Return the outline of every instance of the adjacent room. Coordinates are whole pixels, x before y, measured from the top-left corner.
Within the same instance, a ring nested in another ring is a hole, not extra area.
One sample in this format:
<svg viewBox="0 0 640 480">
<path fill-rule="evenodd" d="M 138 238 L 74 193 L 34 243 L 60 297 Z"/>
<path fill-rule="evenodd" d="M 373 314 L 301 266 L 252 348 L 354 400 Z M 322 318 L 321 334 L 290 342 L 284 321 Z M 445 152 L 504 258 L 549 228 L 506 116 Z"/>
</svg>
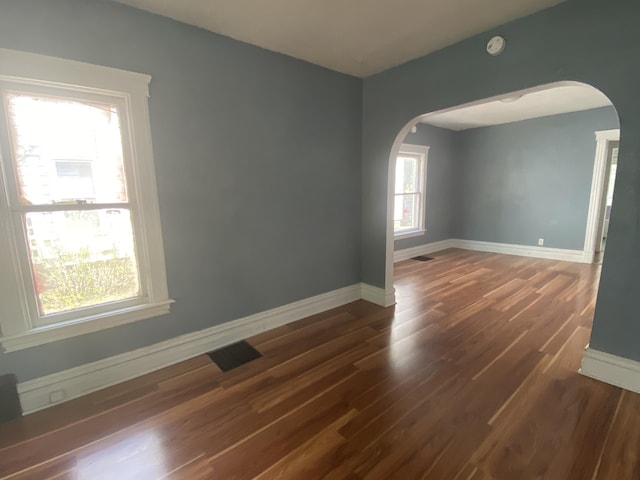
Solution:
<svg viewBox="0 0 640 480">
<path fill-rule="evenodd" d="M 602 263 L 614 191 L 619 143 L 619 122 L 617 112 L 609 99 L 599 90 L 584 84 L 565 82 L 542 86 L 461 107 L 423 115 L 402 141 L 396 162 L 394 188 L 389 190 L 394 202 L 394 261 L 453 246 L 488 251 L 590 263 Z"/>
<path fill-rule="evenodd" d="M 588 479 L 636 480 L 640 475 L 640 324 L 636 303 L 640 274 L 640 161 L 639 32 L 640 4 L 634 0 L 424 1 L 331 3 L 306 1 L 0 0 L 0 479 L 431 479 L 435 480 Z"/>
</svg>

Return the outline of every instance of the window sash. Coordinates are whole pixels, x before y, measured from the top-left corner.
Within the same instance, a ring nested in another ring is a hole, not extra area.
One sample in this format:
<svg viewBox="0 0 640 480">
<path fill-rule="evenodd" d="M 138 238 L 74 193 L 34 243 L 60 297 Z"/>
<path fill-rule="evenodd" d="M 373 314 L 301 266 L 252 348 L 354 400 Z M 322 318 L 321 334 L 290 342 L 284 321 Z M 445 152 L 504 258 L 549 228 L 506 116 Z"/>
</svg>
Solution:
<svg viewBox="0 0 640 480">
<path fill-rule="evenodd" d="M 425 231 L 426 197 L 426 182 L 428 146 L 404 144 L 400 148 L 399 152 L 396 156 L 396 163 L 402 158 L 411 158 L 416 160 L 416 178 L 415 187 L 418 190 L 405 192 L 401 191 L 397 191 L 399 182 L 396 177 L 394 184 L 394 236 L 399 237 L 414 234 Z M 395 219 L 396 199 L 400 196 L 408 196 L 410 195 L 415 196 L 415 203 L 416 207 L 415 222 L 412 226 L 400 227 L 395 227 Z M 397 173 L 397 165 L 394 169 Z"/>
<path fill-rule="evenodd" d="M 6 154 L 10 156 L 2 163 L 7 172 L 5 184 L 9 192 L 7 201 L 11 215 L 13 241 L 22 281 L 23 303 L 28 315 L 30 328 L 67 322 L 83 317 L 89 317 L 120 309 L 132 307 L 146 303 L 148 297 L 147 293 L 148 275 L 140 259 L 147 257 L 142 253 L 143 246 L 136 240 L 141 234 L 141 223 L 137 221 L 138 213 L 135 205 L 130 202 L 105 203 L 23 205 L 19 202 L 18 191 L 18 182 L 12 150 Z M 100 303 L 84 307 L 46 315 L 40 313 L 38 294 L 35 287 L 34 268 L 29 251 L 26 220 L 26 213 L 104 210 L 109 208 L 129 210 L 131 217 L 134 249 L 138 271 L 139 292 L 137 296 L 106 303 Z M 135 198 L 136 188 L 128 182 L 131 177 L 131 154 L 124 147 L 127 142 L 125 129 L 121 133 L 121 141 L 123 146 L 123 160 L 126 186 L 129 198 Z M 0 108 L 0 134 L 6 149 L 11 140 L 6 112 L 3 104 Z M 122 108 L 118 106 L 121 124 L 126 124 L 128 119 Z M 19 89 L 19 91 L 25 93 L 42 93 L 42 88 L 35 92 L 31 92 L 28 87 Z M 59 92 L 53 93 L 50 88 L 46 92 L 63 98 Z M 4 93 L 4 85 L 0 81 L 0 91 Z M 84 101 L 78 97 L 83 95 L 75 95 L 75 100 Z M 91 101 L 101 98 L 92 95 Z M 18 90 L 12 84 L 12 91 Z"/>
<path fill-rule="evenodd" d="M 129 113 L 124 98 L 77 91 L 59 87 L 44 86 L 25 83 L 0 81 L 0 89 L 3 101 L 0 107 L 0 138 L 5 148 L 3 166 L 6 171 L 5 183 L 8 195 L 7 200 L 13 224 L 12 233 L 22 280 L 23 302 L 28 314 L 30 328 L 66 322 L 82 317 L 89 317 L 117 309 L 135 306 L 144 303 L 147 296 L 147 277 L 144 266 L 139 260 L 146 257 L 142 251 L 143 246 L 135 240 L 142 235 L 137 209 L 131 202 L 76 204 L 51 204 L 21 205 L 18 189 L 18 178 L 15 161 L 15 146 L 12 146 L 12 137 L 9 131 L 9 121 L 5 101 L 5 92 L 44 95 L 87 103 L 113 104 L 117 107 L 120 124 L 120 136 L 127 193 L 129 199 L 136 197 L 136 187 L 129 181 L 133 176 L 131 165 L 133 161 L 129 136 Z M 41 315 L 39 307 L 32 262 L 30 257 L 27 234 L 26 212 L 52 212 L 106 209 L 105 208 L 129 209 L 132 223 L 134 248 L 138 266 L 139 296 L 112 302 L 99 304 L 47 315 Z"/>
<path fill-rule="evenodd" d="M 404 198 L 408 197 L 412 197 L 414 206 L 414 221 L 411 225 L 405 226 L 401 226 L 393 229 L 397 233 L 415 232 L 421 228 L 421 223 L 420 221 L 422 213 L 422 192 L 407 192 L 405 193 L 397 193 L 394 197 L 397 203 L 398 196 Z"/>
<path fill-rule="evenodd" d="M 408 158 L 416 160 L 416 178 L 415 185 L 420 189 L 422 185 L 423 159 L 423 155 L 419 154 L 400 152 L 396 158 L 396 162 L 400 159 Z M 411 193 L 419 193 L 421 190 L 408 191 L 399 191 L 396 189 L 394 194 Z M 397 187 L 397 178 L 396 180 L 396 187 Z"/>
<path fill-rule="evenodd" d="M 1 151 L 2 156 L 7 159 L 3 163 L 7 174 L 5 181 L 8 191 L 8 201 L 11 208 L 23 207 L 18 190 L 18 175 L 15 167 L 14 156 L 16 150 L 10 130 L 4 92 L 31 94 L 55 97 L 86 103 L 115 104 L 118 113 L 121 134 L 120 136 L 127 193 L 127 202 L 109 202 L 123 204 L 131 201 L 136 198 L 135 186 L 131 180 L 134 174 L 132 165 L 134 164 L 130 124 L 130 110 L 126 96 L 117 96 L 112 94 L 92 93 L 84 91 L 79 91 L 71 87 L 44 85 L 29 82 L 7 81 L 0 80 L 0 92 L 1 96 L 0 107 L 0 142 L 7 147 L 7 151 Z M 36 204 L 36 206 L 48 207 L 52 204 Z"/>
<path fill-rule="evenodd" d="M 125 299 L 102 303 L 61 312 L 44 315 L 40 313 L 34 270 L 35 266 L 31 261 L 29 250 L 26 219 L 26 213 L 17 212 L 12 215 L 13 230 L 15 234 L 14 242 L 17 248 L 17 259 L 19 263 L 23 281 L 24 301 L 29 314 L 29 323 L 31 328 L 67 322 L 80 318 L 95 316 L 114 310 L 132 307 L 146 303 L 148 297 L 146 293 L 147 279 L 142 270 L 139 258 L 139 246 L 135 236 L 135 229 L 133 233 L 134 251 L 136 256 L 138 271 L 139 295 Z M 66 208 L 57 210 L 49 209 L 45 211 L 80 211 Z M 131 209 L 132 228 L 134 228 L 134 213 Z M 28 209 L 33 212 L 40 212 L 44 210 L 36 209 Z M 119 203 L 118 209 L 128 209 Z"/>
</svg>

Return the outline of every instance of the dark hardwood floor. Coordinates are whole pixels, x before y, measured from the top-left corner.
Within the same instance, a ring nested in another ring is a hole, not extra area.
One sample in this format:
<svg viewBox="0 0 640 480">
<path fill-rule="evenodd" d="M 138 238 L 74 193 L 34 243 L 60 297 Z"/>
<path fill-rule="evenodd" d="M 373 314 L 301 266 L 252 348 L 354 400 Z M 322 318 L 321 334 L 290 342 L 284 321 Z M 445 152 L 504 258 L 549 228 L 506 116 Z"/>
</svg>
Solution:
<svg viewBox="0 0 640 480">
<path fill-rule="evenodd" d="M 572 480 L 640 480 L 640 396 L 578 375 L 582 351 L 589 339 L 599 272 L 595 266 L 448 249 L 429 262 L 407 261 L 396 265 L 397 306 L 385 309 L 360 301 L 248 339 L 263 357 L 223 374 L 206 355 L 0 426 L 0 478 L 33 479 L 301 479 Z"/>
</svg>

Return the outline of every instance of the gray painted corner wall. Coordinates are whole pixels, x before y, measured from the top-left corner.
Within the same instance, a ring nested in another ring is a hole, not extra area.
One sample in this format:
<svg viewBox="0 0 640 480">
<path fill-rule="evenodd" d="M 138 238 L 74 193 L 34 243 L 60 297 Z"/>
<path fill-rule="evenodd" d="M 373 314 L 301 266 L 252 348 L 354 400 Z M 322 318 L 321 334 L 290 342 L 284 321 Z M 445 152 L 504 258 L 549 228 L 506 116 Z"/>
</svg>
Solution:
<svg viewBox="0 0 640 480">
<path fill-rule="evenodd" d="M 170 315 L 9 354 L 0 354 L 0 373 L 14 373 L 24 381 L 148 345 L 359 282 L 362 81 L 113 2 L 92 0 L 2 0 L 0 11 L 0 47 L 34 52 L 151 74 L 150 114 L 170 296 L 176 300 Z"/>
<path fill-rule="evenodd" d="M 598 88 L 611 99 L 619 114 L 621 139 L 616 189 L 591 341 L 591 348 L 640 361 L 640 319 L 637 301 L 640 284 L 640 111 L 640 96 L 636 93 L 640 80 L 640 31 L 636 24 L 640 14 L 640 3 L 636 0 L 570 0 L 557 6 L 502 26 L 401 66 L 364 80 L 362 190 L 362 281 L 380 287 L 386 287 L 386 239 L 387 172 L 391 148 L 398 133 L 406 124 L 422 114 L 540 85 L 569 80 L 584 82 Z M 508 43 L 505 52 L 497 57 L 489 57 L 484 50 L 487 40 L 496 33 L 505 36 Z"/>
<path fill-rule="evenodd" d="M 453 200 L 454 192 L 452 188 L 454 183 L 453 173 L 454 169 L 454 131 L 423 124 L 418 124 L 416 133 L 408 133 L 402 143 L 417 145 L 429 146 L 427 165 L 427 180 L 425 206 L 425 234 L 420 236 L 395 240 L 394 245 L 395 251 L 451 238 L 453 223 L 451 204 Z"/>
<path fill-rule="evenodd" d="M 521 245 L 537 245 L 538 238 L 543 238 L 545 247 L 565 249 L 583 250 L 584 244 L 596 146 L 595 131 L 619 128 L 617 114 L 612 106 L 586 111 L 529 120 L 503 125 L 465 130 L 456 134 L 456 164 L 457 192 L 455 238 Z"/>
</svg>

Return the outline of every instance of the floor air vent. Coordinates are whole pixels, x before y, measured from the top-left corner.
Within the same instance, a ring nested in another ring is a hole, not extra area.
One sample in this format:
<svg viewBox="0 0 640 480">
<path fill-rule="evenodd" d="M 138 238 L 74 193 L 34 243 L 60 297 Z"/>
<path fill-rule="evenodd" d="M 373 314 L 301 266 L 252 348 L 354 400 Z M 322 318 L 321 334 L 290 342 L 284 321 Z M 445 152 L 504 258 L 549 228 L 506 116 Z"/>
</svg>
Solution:
<svg viewBox="0 0 640 480">
<path fill-rule="evenodd" d="M 211 359 L 221 370 L 225 372 L 240 366 L 258 358 L 262 357 L 262 354 L 245 341 L 241 341 L 227 346 L 207 354 Z"/>
<path fill-rule="evenodd" d="M 413 261 L 414 260 L 426 262 L 427 261 L 433 260 L 435 258 L 424 255 L 420 255 L 422 256 L 412 257 Z"/>
</svg>

